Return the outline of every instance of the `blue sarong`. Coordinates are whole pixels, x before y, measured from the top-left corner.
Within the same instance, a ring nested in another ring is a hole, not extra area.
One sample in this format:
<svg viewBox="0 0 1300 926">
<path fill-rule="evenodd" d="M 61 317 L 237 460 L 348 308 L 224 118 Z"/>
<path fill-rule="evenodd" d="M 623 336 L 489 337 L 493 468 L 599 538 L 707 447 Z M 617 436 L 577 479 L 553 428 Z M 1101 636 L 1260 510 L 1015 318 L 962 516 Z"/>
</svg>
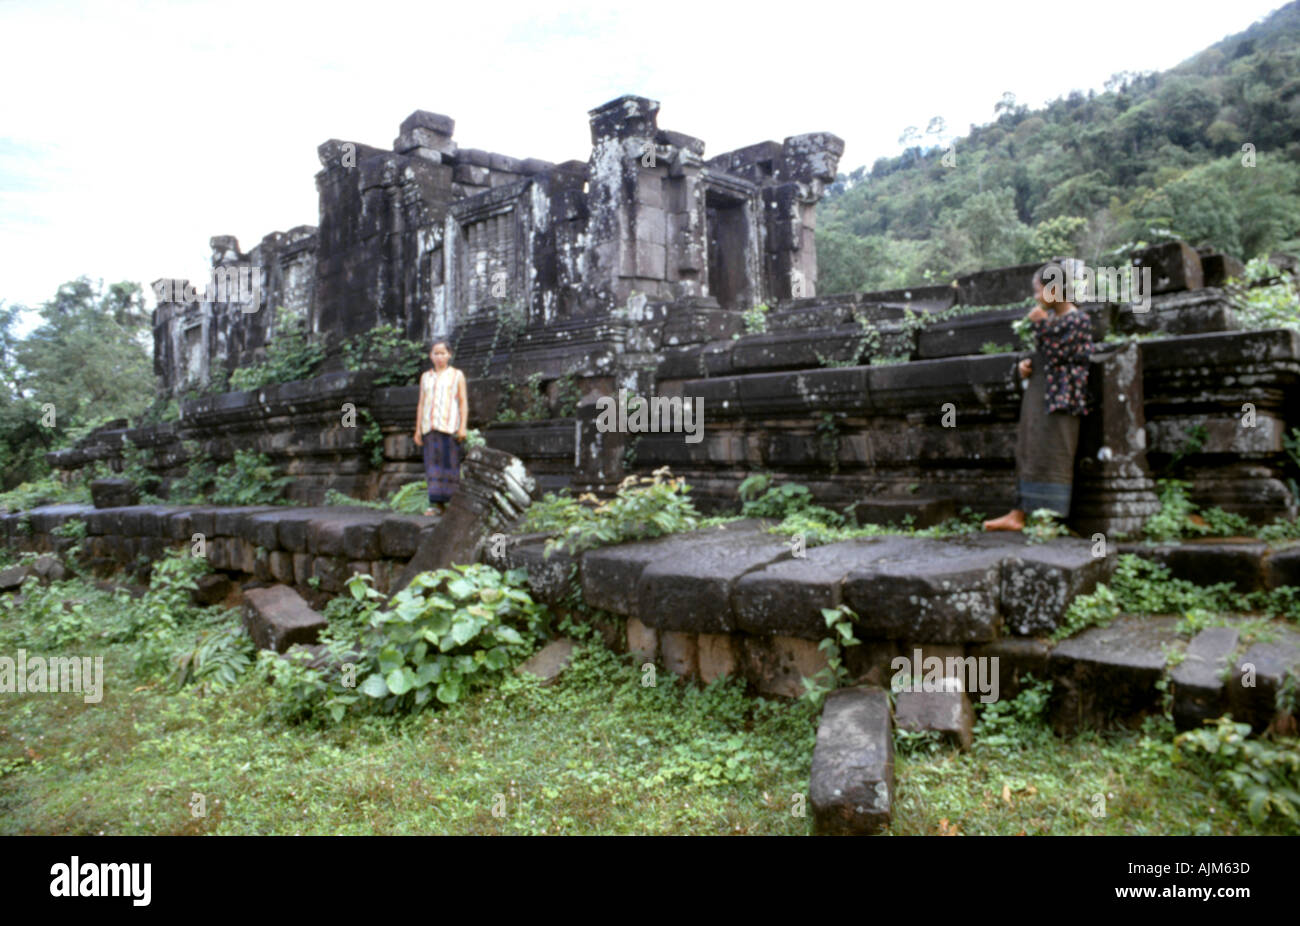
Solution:
<svg viewBox="0 0 1300 926">
<path fill-rule="evenodd" d="M 445 503 L 451 499 L 459 488 L 459 475 L 461 459 L 461 447 L 454 434 L 437 431 L 430 431 L 422 435 L 423 458 L 428 488 L 428 497 L 430 504 Z"/>
</svg>

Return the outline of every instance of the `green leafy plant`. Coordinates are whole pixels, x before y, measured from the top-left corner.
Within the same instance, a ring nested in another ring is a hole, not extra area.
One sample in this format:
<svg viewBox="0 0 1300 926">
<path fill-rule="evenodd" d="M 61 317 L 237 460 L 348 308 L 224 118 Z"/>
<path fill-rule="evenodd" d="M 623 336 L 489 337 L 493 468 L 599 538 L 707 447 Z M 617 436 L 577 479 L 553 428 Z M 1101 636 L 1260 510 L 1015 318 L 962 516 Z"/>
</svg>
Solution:
<svg viewBox="0 0 1300 926">
<path fill-rule="evenodd" d="M 203 692 L 218 692 L 232 687 L 252 664 L 256 653 L 256 646 L 236 616 L 226 612 L 200 626 L 192 641 L 184 644 L 171 654 L 172 671 L 165 682 L 170 689 L 177 690 L 188 685 L 193 685 Z"/>
<path fill-rule="evenodd" d="M 236 369 L 229 375 L 229 387 L 234 391 L 249 391 L 271 385 L 308 379 L 325 359 L 325 347 L 309 335 L 306 318 L 298 316 L 282 306 L 275 309 L 275 334 L 265 349 L 266 361 L 249 367 Z"/>
<path fill-rule="evenodd" d="M 773 477 L 766 472 L 748 476 L 738 487 L 738 494 L 742 502 L 741 516 L 747 518 L 773 518 L 784 519 L 797 514 L 834 526 L 843 524 L 844 516 L 815 504 L 811 491 L 805 486 L 795 483 L 773 484 Z"/>
<path fill-rule="evenodd" d="M 367 425 L 361 435 L 361 447 L 368 448 L 370 465 L 375 469 L 382 468 L 384 461 L 384 434 L 381 426 L 368 409 L 363 408 L 358 410 L 358 414 Z"/>
<path fill-rule="evenodd" d="M 766 333 L 768 329 L 767 322 L 767 314 L 770 310 L 766 304 L 759 303 L 742 313 L 742 321 L 746 334 L 759 334 Z"/>
<path fill-rule="evenodd" d="M 651 477 L 632 475 L 623 480 L 614 498 L 590 506 L 578 499 L 571 515 L 572 519 L 558 536 L 548 540 L 544 550 L 545 557 L 557 550 L 575 553 L 601 546 L 633 540 L 645 539 L 695 529 L 699 523 L 699 514 L 688 498 L 690 487 L 683 481 L 671 476 L 670 469 L 665 466 L 654 471 Z"/>
<path fill-rule="evenodd" d="M 826 653 L 827 666 L 811 677 L 804 677 L 802 681 L 805 691 L 802 697 L 815 707 L 819 706 L 828 693 L 840 687 L 847 681 L 849 673 L 843 662 L 843 648 L 861 644 L 852 631 L 857 614 L 846 605 L 842 604 L 833 609 L 822 608 L 821 613 L 832 635 L 819 642 L 818 649 Z"/>
<path fill-rule="evenodd" d="M 982 344 L 980 350 L 980 354 L 997 354 L 1013 352 L 1016 348 L 1011 344 L 1000 344 L 996 342 L 990 341 Z"/>
<path fill-rule="evenodd" d="M 345 369 L 352 371 L 370 371 L 374 373 L 373 383 L 375 387 L 407 386 L 416 383 L 424 363 L 425 353 L 421 342 L 405 338 L 396 326 L 385 324 L 347 338 L 340 344 L 339 351 Z"/>
<path fill-rule="evenodd" d="M 275 476 L 270 460 L 266 455 L 246 450 L 236 450 L 232 461 L 222 464 L 217 470 L 213 479 L 213 487 L 209 496 L 210 504 L 236 506 L 284 504 L 283 489 L 292 479 L 288 476 Z"/>
<path fill-rule="evenodd" d="M 549 615 L 545 606 L 534 603 L 526 589 L 526 570 L 512 570 L 504 575 L 489 565 L 475 564 L 421 574 L 393 598 L 390 610 L 375 611 L 371 617 L 370 647 L 363 664 L 368 671 L 358 690 L 373 700 L 386 712 L 415 709 L 434 699 L 445 704 L 456 703 L 470 688 L 505 671 L 515 659 L 529 652 L 544 634 Z"/>
<path fill-rule="evenodd" d="M 1250 724 L 1232 722 L 1231 714 L 1217 719 L 1210 728 L 1189 731 L 1174 738 L 1174 761 L 1189 761 L 1244 806 L 1251 819 L 1257 823 L 1276 813 L 1293 824 L 1300 823 L 1300 749 L 1294 739 L 1279 743 L 1249 738 Z"/>
<path fill-rule="evenodd" d="M 1058 514 L 1051 509 L 1041 508 L 1031 512 L 1023 530 L 1024 535 L 1028 538 L 1028 543 L 1042 543 L 1065 535 L 1068 530 L 1061 524 Z"/>
</svg>

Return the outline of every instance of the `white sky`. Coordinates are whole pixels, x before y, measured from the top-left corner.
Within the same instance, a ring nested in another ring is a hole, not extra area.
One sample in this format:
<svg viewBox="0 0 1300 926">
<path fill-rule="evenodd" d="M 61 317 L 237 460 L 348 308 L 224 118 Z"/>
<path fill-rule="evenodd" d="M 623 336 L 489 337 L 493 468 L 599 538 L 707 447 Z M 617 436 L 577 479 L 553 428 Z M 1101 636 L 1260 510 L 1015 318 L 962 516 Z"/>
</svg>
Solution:
<svg viewBox="0 0 1300 926">
<path fill-rule="evenodd" d="M 704 138 L 707 157 L 762 140 L 826 129 L 846 139 L 842 172 L 898 152 L 901 130 L 941 115 L 954 135 L 992 119 L 994 102 L 1008 89 L 1031 108 L 1076 89 L 1097 88 L 1115 71 L 1166 69 L 1283 5 L 1277 0 L 1151 2 L 1120 0 L 1057 5 L 1058 17 L 1040 0 L 887 3 L 639 2 L 364 2 L 71 2 L 0 0 L 0 300 L 35 307 L 77 275 L 144 284 L 163 276 L 207 279 L 212 235 L 235 234 L 246 251 L 272 231 L 317 224 L 316 145 L 331 137 L 388 148 L 403 118 L 417 108 L 450 115 L 459 145 L 560 162 L 589 156 L 588 110 L 626 92 L 660 100 L 659 126 Z"/>
</svg>

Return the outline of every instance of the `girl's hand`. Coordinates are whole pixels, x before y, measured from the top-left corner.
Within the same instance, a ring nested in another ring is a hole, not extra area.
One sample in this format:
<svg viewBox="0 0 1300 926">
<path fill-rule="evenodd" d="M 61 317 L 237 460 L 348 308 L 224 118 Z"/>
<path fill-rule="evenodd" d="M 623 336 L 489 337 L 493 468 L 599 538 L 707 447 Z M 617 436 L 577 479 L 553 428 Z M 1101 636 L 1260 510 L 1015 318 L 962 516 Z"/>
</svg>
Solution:
<svg viewBox="0 0 1300 926">
<path fill-rule="evenodd" d="M 467 429 L 462 426 L 459 430 L 457 434 L 457 440 L 464 441 L 467 437 Z"/>
<path fill-rule="evenodd" d="M 422 445 L 422 436 L 417 429 L 414 435 L 414 442 L 418 447 Z"/>
<path fill-rule="evenodd" d="M 1020 361 L 1018 365 L 1019 374 L 1021 378 L 1028 378 L 1032 372 L 1032 363 L 1031 359 L 1027 358 Z"/>
<path fill-rule="evenodd" d="M 1048 316 L 1046 312 L 1041 306 L 1036 306 L 1028 313 L 1028 318 L 1031 322 L 1045 320 Z"/>
</svg>

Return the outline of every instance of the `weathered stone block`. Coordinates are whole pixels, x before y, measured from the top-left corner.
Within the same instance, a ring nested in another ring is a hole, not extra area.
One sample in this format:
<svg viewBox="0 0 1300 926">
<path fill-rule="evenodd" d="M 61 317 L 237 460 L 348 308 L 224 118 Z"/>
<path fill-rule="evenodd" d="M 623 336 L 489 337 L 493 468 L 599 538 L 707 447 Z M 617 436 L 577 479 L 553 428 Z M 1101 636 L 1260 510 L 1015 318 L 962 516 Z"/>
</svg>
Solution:
<svg viewBox="0 0 1300 926">
<path fill-rule="evenodd" d="M 635 617 L 627 619 L 626 629 L 628 651 L 646 660 L 652 661 L 656 658 L 658 650 L 658 633 L 654 628 L 648 626 Z"/>
<path fill-rule="evenodd" d="M 293 565 L 293 554 L 280 550 L 272 550 L 269 555 L 269 566 L 271 574 L 275 581 L 286 584 L 292 584 L 295 580 Z"/>
<path fill-rule="evenodd" d="M 1051 708 L 1054 727 L 1062 735 L 1086 728 L 1100 728 L 1160 708 L 1160 694 L 1155 685 L 1164 673 L 1168 652 L 1181 652 L 1187 644 L 1176 635 L 1177 617 L 1129 617 L 1123 616 L 1107 627 L 1090 629 L 1059 644 L 1049 657 L 1049 667 L 1054 683 Z"/>
<path fill-rule="evenodd" d="M 791 698 L 801 696 L 806 690 L 802 678 L 811 678 L 827 666 L 826 654 L 811 640 L 780 636 L 739 636 L 733 637 L 733 644 L 739 644 L 740 658 L 745 676 L 762 692 Z"/>
<path fill-rule="evenodd" d="M 827 835 L 875 834 L 887 827 L 891 821 L 893 800 L 893 744 L 888 697 L 883 690 L 852 688 L 831 692 L 826 698 L 818 730 L 810 775 L 810 794 L 816 832 Z"/>
<path fill-rule="evenodd" d="M 243 615 L 244 624 L 256 644 L 261 648 L 284 652 L 292 643 L 315 643 L 320 632 L 327 626 L 322 616 L 311 609 L 297 592 L 283 584 L 268 587 L 247 589 L 244 594 L 245 604 Z"/>
<path fill-rule="evenodd" d="M 293 553 L 292 556 L 294 576 L 294 584 L 301 586 L 307 586 L 308 579 L 313 575 L 313 562 L 314 558 L 309 554 L 305 553 Z"/>
<path fill-rule="evenodd" d="M 698 651 L 696 635 L 674 631 L 664 631 L 661 635 L 661 653 L 664 666 L 678 676 L 693 677 L 698 676 Z"/>
<path fill-rule="evenodd" d="M 894 724 L 900 729 L 911 731 L 929 730 L 939 732 L 943 737 L 964 750 L 970 748 L 972 742 L 973 710 L 969 699 L 964 690 L 965 679 L 944 679 L 946 691 L 900 691 L 895 696 Z"/>
<path fill-rule="evenodd" d="M 730 634 L 699 634 L 697 638 L 699 673 L 700 680 L 707 684 L 721 677 L 738 674 L 738 663 L 733 638 Z"/>
<path fill-rule="evenodd" d="M 1220 672 L 1228 667 L 1239 638 L 1238 630 L 1231 627 L 1211 627 L 1199 632 L 1188 644 L 1183 661 L 1173 669 L 1171 676 L 1174 696 L 1173 715 L 1177 729 L 1188 729 L 1200 727 L 1203 721 L 1221 716 L 1227 710 L 1227 688 Z"/>
</svg>

